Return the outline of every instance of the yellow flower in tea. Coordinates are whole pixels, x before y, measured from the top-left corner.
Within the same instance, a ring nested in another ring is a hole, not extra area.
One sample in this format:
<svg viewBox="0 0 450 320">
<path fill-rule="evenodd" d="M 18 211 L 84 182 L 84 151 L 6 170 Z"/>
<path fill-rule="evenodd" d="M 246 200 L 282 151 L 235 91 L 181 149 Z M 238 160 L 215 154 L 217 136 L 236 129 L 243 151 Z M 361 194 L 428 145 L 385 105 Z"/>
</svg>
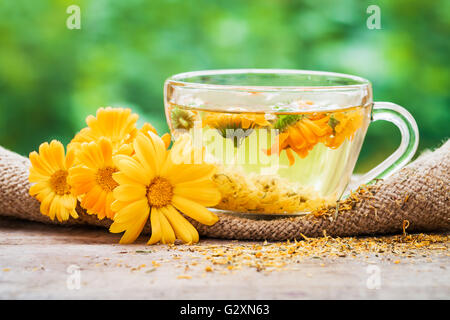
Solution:
<svg viewBox="0 0 450 320">
<path fill-rule="evenodd" d="M 188 130 L 194 127 L 194 122 L 196 121 L 196 117 L 197 113 L 194 111 L 188 110 L 184 110 L 177 107 L 173 107 L 173 108 L 170 112 L 170 117 L 172 121 L 172 125 L 174 129 L 181 129 Z"/>
<path fill-rule="evenodd" d="M 135 152 L 133 156 L 118 155 L 114 157 L 114 162 L 119 170 L 112 176 L 120 185 L 113 190 L 115 200 L 111 207 L 116 213 L 110 231 L 114 233 L 125 232 L 121 239 L 120 243 L 131 243 L 138 237 L 150 217 L 152 233 L 148 244 L 160 243 L 174 243 L 177 237 L 186 243 L 196 243 L 199 238 L 198 232 L 180 212 L 205 225 L 211 225 L 218 221 L 218 217 L 205 208 L 216 205 L 220 200 L 220 194 L 211 178 L 215 171 L 215 166 L 203 163 L 197 164 L 189 163 L 192 152 L 192 147 L 187 138 L 181 138 L 176 141 L 172 149 L 168 152 L 162 139 L 150 131 L 149 136 L 139 133 L 133 143 Z"/>
<path fill-rule="evenodd" d="M 345 139 L 352 140 L 356 131 L 361 127 L 363 120 L 363 112 L 358 108 L 350 111 L 336 112 L 330 115 L 329 120 L 329 125 L 331 129 L 330 133 L 324 140 L 324 144 L 328 147 L 335 149 L 339 147 L 343 143 Z"/>
<path fill-rule="evenodd" d="M 216 129 L 222 137 L 232 139 L 235 147 L 239 147 L 243 139 L 249 136 L 253 131 L 253 129 L 261 127 L 269 127 L 271 124 L 266 118 L 264 114 L 258 114 L 240 113 L 236 114 L 224 113 L 207 113 L 203 120 L 202 125 L 203 127 L 208 126 L 211 128 Z M 236 130 L 242 130 L 240 131 L 234 131 Z"/>
<path fill-rule="evenodd" d="M 87 142 L 96 141 L 102 137 L 110 139 L 114 152 L 118 151 L 120 153 L 131 153 L 132 149 L 129 145 L 133 140 L 137 133 L 136 123 L 139 116 L 131 112 L 131 109 L 125 108 L 115 108 L 107 107 L 98 109 L 95 117 L 90 114 L 86 119 L 87 127 L 81 130 L 74 138 L 69 145 L 68 148 L 78 148 L 82 142 Z"/>
<path fill-rule="evenodd" d="M 118 171 L 112 160 L 113 152 L 112 142 L 105 138 L 101 138 L 97 141 L 87 142 L 81 144 L 76 154 L 77 161 L 75 166 L 69 169 L 68 181 L 73 186 L 74 192 L 81 200 L 80 205 L 87 210 L 88 214 L 96 214 L 100 220 L 106 217 L 113 219 L 114 213 L 111 209 L 111 205 L 114 200 L 113 191 L 118 184 L 112 177 L 113 173 Z"/>
<path fill-rule="evenodd" d="M 266 119 L 264 114 L 259 114 L 239 113 L 235 114 L 217 113 L 208 113 L 203 119 L 203 126 L 209 126 L 209 127 L 221 130 L 232 129 L 251 129 L 257 127 L 265 127 L 270 126 L 270 122 Z"/>
<path fill-rule="evenodd" d="M 305 158 L 308 154 L 320 140 L 330 132 L 330 128 L 328 125 L 328 118 L 326 117 L 311 119 L 304 115 L 288 115 L 280 119 L 275 125 L 276 128 L 281 130 L 274 145 L 265 152 L 269 155 L 273 155 L 276 151 L 280 154 L 284 149 L 288 158 L 290 165 L 295 163 L 294 151 L 300 158 Z"/>
<path fill-rule="evenodd" d="M 54 139 L 50 144 L 46 142 L 41 144 L 39 148 L 39 154 L 35 150 L 28 155 L 31 163 L 29 177 L 29 181 L 34 184 L 30 187 L 29 194 L 41 202 L 40 210 L 43 215 L 49 216 L 53 221 L 55 217 L 61 222 L 67 220 L 71 216 L 74 218 L 79 218 L 76 209 L 77 199 L 67 181 L 68 169 L 72 166 L 74 159 L 74 153 L 69 151 L 65 154 L 63 145 Z"/>
</svg>

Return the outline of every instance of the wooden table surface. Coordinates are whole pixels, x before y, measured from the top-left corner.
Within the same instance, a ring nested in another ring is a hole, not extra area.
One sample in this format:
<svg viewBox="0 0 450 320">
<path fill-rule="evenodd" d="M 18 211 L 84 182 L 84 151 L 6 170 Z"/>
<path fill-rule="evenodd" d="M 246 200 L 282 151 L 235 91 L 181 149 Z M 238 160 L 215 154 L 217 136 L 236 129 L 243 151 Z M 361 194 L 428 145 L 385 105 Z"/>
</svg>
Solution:
<svg viewBox="0 0 450 320">
<path fill-rule="evenodd" d="M 117 245 L 120 237 L 101 229 L 78 227 L 59 227 L 24 221 L 0 218 L 0 299 L 450 299 L 449 254 L 440 252 L 417 255 L 399 264 L 396 256 L 391 254 L 350 257 L 313 259 L 309 258 L 297 262 L 293 261 L 288 270 L 279 270 L 272 272 L 261 272 L 254 268 L 246 268 L 230 271 L 224 268 L 205 271 L 206 262 L 201 254 L 185 251 L 180 253 L 164 245 L 146 246 L 144 237 L 132 245 Z M 199 246 L 224 245 L 250 245 L 254 242 L 201 239 Z"/>
</svg>

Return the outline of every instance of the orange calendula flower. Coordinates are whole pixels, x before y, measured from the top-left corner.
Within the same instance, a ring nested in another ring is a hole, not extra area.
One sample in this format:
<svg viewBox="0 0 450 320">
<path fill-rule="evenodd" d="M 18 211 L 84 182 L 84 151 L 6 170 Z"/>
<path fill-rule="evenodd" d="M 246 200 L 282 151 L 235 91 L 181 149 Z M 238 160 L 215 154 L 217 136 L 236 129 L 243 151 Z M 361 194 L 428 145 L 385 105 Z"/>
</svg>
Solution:
<svg viewBox="0 0 450 320">
<path fill-rule="evenodd" d="M 71 216 L 74 218 L 79 218 L 76 209 L 77 199 L 72 190 L 72 187 L 67 183 L 68 169 L 72 166 L 74 159 L 74 153 L 69 151 L 65 156 L 64 147 L 59 141 L 54 140 L 49 143 L 46 142 L 41 144 L 39 148 L 39 154 L 35 150 L 28 155 L 31 163 L 30 170 L 29 181 L 34 184 L 30 187 L 29 194 L 41 202 L 40 210 L 43 215 L 49 216 L 53 221 L 55 217 L 61 222 L 67 220 Z"/>
<path fill-rule="evenodd" d="M 182 109 L 176 106 L 173 106 L 170 111 L 170 118 L 172 122 L 173 129 L 180 129 L 189 130 L 193 128 L 195 124 L 195 121 L 198 120 L 197 112 L 193 110 L 188 110 Z"/>
<path fill-rule="evenodd" d="M 308 115 L 281 115 L 274 126 L 275 128 L 281 130 L 274 145 L 265 152 L 270 155 L 285 150 L 290 166 L 295 163 L 294 153 L 304 159 L 317 143 L 322 143 L 326 146 L 333 149 L 337 148 L 347 139 L 352 140 L 356 131 L 361 127 L 363 118 L 362 110 L 358 109 L 347 111 L 328 113 L 319 113 Z"/>
<path fill-rule="evenodd" d="M 142 127 L 142 128 L 138 130 L 143 133 L 148 137 L 150 138 L 150 136 L 149 132 L 151 132 L 157 135 L 157 131 L 156 130 L 151 124 L 146 122 Z M 166 146 L 166 150 L 170 145 L 171 141 L 171 135 L 167 133 L 166 133 L 161 136 L 161 138 Z"/>
<path fill-rule="evenodd" d="M 111 207 L 116 213 L 110 231 L 114 233 L 125 232 L 119 243 L 131 243 L 138 237 L 149 219 L 151 224 L 152 233 L 148 244 L 160 243 L 173 243 L 177 238 L 186 243 L 193 243 L 198 242 L 199 238 L 198 232 L 180 212 L 206 225 L 212 225 L 219 219 L 205 207 L 215 206 L 220 200 L 220 193 L 211 179 L 215 171 L 215 166 L 203 163 L 197 164 L 189 163 L 192 150 L 187 138 L 179 138 L 169 152 L 162 139 L 149 130 L 147 135 L 139 132 L 133 143 L 135 152 L 133 156 L 118 155 L 113 158 L 115 164 L 119 171 L 113 174 L 113 178 L 117 181 L 118 185 L 113 192 L 115 200 Z"/>
<path fill-rule="evenodd" d="M 306 115 L 293 115 L 281 120 L 286 122 L 284 123 L 280 122 L 276 124 L 282 130 L 275 144 L 265 152 L 269 155 L 273 155 L 277 151 L 279 155 L 284 149 L 291 165 L 295 163 L 294 151 L 300 158 L 305 158 L 315 145 L 325 136 L 329 133 L 331 129 L 328 125 L 328 118 L 325 117 L 314 120 L 309 119 Z"/>
<path fill-rule="evenodd" d="M 111 205 L 114 200 L 113 191 L 118 184 L 112 177 L 113 173 L 118 171 L 112 160 L 113 152 L 113 147 L 111 141 L 105 138 L 101 138 L 97 141 L 87 142 L 81 144 L 77 151 L 76 158 L 77 165 L 69 169 L 68 181 L 73 186 L 74 192 L 81 200 L 80 205 L 87 210 L 88 214 L 96 214 L 99 219 L 103 219 L 104 217 L 113 218 L 115 213 L 111 210 Z"/>
<path fill-rule="evenodd" d="M 266 119 L 264 114 L 250 114 L 242 113 L 236 114 L 212 113 L 208 113 L 203 119 L 203 126 L 209 126 L 209 127 L 221 130 L 226 129 L 251 129 L 257 127 L 265 127 L 270 126 L 270 122 Z"/>
<path fill-rule="evenodd" d="M 209 113 L 202 119 L 202 127 L 208 126 L 218 131 L 223 138 L 229 138 L 233 139 L 235 147 L 239 147 L 243 139 L 250 135 L 253 131 L 253 129 L 263 127 L 268 127 L 272 125 L 266 118 L 264 114 L 255 114 L 241 113 L 237 114 L 225 113 Z M 245 132 L 240 132 L 236 130 L 245 130 Z"/>
<path fill-rule="evenodd" d="M 335 149 L 339 147 L 343 143 L 345 139 L 352 140 L 356 131 L 361 127 L 363 120 L 363 112 L 358 108 L 350 111 L 336 112 L 330 115 L 328 124 L 331 128 L 331 133 L 324 140 L 324 144 L 328 147 Z"/>
<path fill-rule="evenodd" d="M 131 109 L 125 108 L 115 108 L 107 107 L 98 109 L 95 117 L 90 114 L 86 119 L 87 127 L 81 130 L 74 138 L 69 145 L 68 148 L 78 148 L 82 142 L 87 142 L 96 141 L 102 137 L 110 139 L 114 152 L 125 153 L 131 153 L 132 151 L 130 145 L 137 133 L 136 123 L 139 116 L 131 112 Z"/>
</svg>

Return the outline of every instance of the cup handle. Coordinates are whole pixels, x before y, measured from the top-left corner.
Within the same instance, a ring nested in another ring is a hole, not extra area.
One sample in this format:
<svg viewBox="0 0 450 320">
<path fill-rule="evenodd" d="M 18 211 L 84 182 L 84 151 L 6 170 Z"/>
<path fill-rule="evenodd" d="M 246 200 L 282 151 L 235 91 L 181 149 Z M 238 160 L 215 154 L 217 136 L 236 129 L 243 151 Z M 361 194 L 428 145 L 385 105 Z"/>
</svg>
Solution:
<svg viewBox="0 0 450 320">
<path fill-rule="evenodd" d="M 396 104 L 388 102 L 375 102 L 372 111 L 372 122 L 380 120 L 388 121 L 394 124 L 399 128 L 401 135 L 401 141 L 400 145 L 395 152 L 390 155 L 387 159 L 355 181 L 349 184 L 347 189 L 348 191 L 357 189 L 360 185 L 373 183 L 375 179 L 382 179 L 386 178 L 402 168 L 409 162 L 414 155 L 418 146 L 419 134 L 416 122 L 410 113 L 404 108 Z"/>
</svg>

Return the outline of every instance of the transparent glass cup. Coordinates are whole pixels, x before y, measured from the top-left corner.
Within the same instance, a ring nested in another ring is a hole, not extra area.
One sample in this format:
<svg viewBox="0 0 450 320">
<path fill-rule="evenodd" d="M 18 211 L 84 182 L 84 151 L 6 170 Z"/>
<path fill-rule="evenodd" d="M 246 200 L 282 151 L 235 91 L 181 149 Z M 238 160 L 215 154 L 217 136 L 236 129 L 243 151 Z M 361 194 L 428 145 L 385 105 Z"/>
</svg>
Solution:
<svg viewBox="0 0 450 320">
<path fill-rule="evenodd" d="M 303 214 L 324 206 L 332 205 L 345 194 L 363 184 L 369 184 L 375 179 L 383 179 L 400 169 L 411 160 L 418 146 L 418 131 L 416 123 L 410 113 L 401 106 L 387 102 L 373 102 L 372 88 L 369 81 L 359 77 L 337 73 L 295 70 L 261 69 L 238 69 L 234 70 L 213 70 L 183 73 L 170 77 L 165 84 L 165 110 L 169 127 L 174 138 L 188 133 L 197 147 L 203 151 L 204 161 L 217 164 L 217 171 L 213 178 L 222 195 L 222 200 L 215 208 L 224 212 L 251 215 L 290 215 Z M 352 181 L 352 174 L 370 122 L 384 120 L 394 123 L 401 131 L 401 143 L 397 150 L 384 161 L 361 177 Z"/>
</svg>

